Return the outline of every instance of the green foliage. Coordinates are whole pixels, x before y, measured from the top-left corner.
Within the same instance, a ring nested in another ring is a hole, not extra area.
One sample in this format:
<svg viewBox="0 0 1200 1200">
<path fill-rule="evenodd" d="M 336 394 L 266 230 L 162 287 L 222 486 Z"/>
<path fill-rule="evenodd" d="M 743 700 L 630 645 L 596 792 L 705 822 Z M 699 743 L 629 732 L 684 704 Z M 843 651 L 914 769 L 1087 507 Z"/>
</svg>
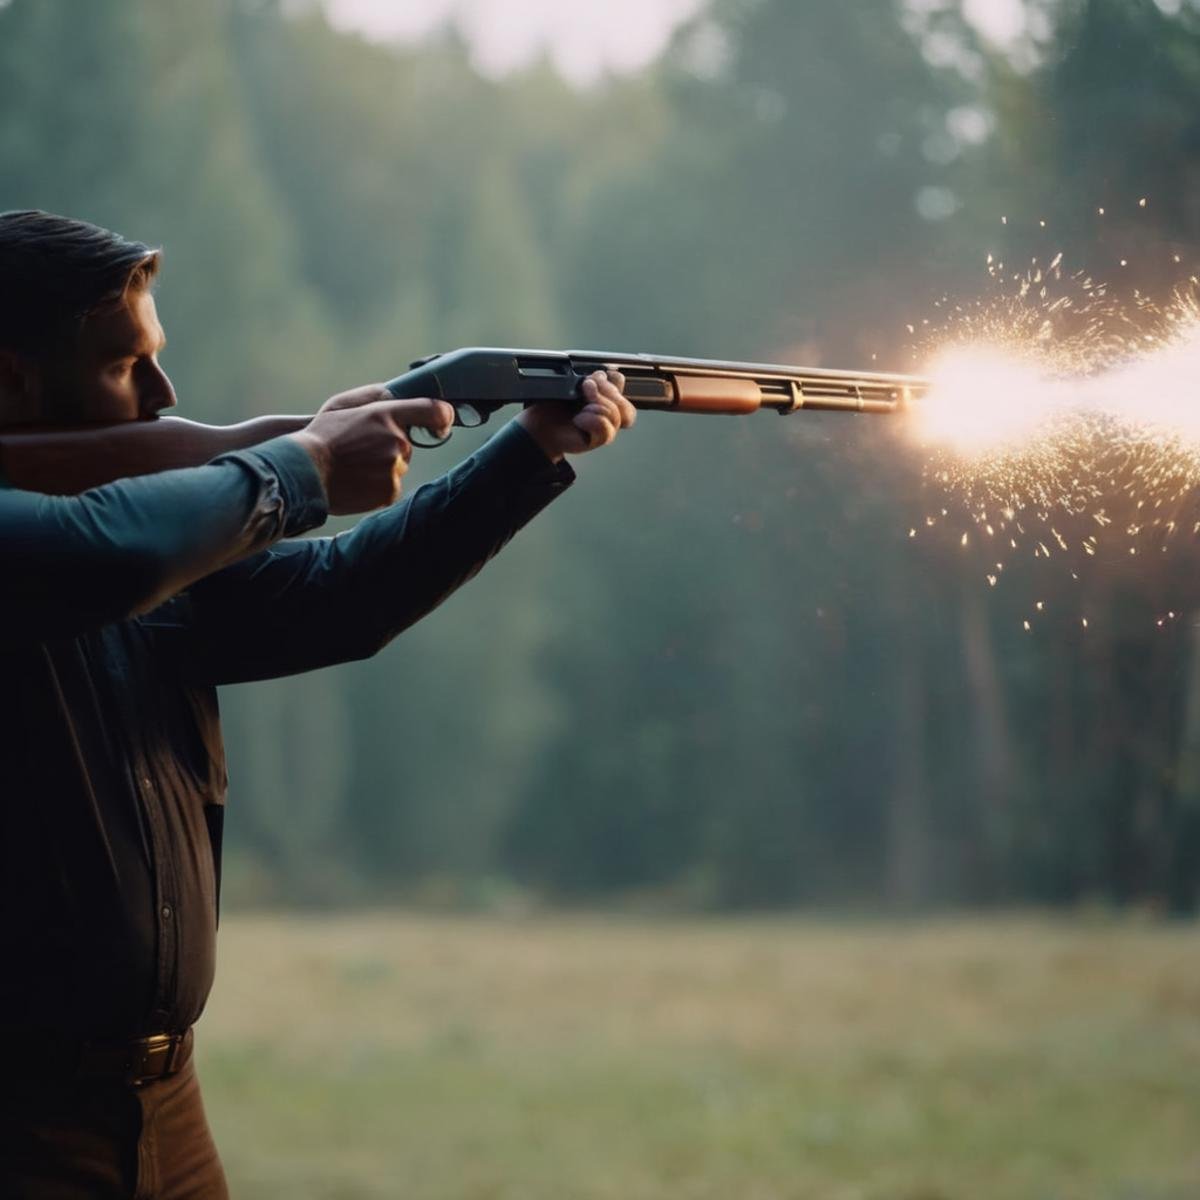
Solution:
<svg viewBox="0 0 1200 1200">
<path fill-rule="evenodd" d="M 329 391 L 397 373 L 411 357 L 467 343 L 538 343 L 907 368 L 906 329 L 942 294 L 977 290 L 981 236 L 1010 212 L 1012 249 L 1044 213 L 1056 245 L 1099 272 L 1124 249 L 1195 251 L 1200 21 L 1192 5 L 1171 17 L 1151 1 L 1071 0 L 1043 6 L 1054 20 L 1029 71 L 978 42 L 955 6 L 714 1 L 686 26 L 654 69 L 581 93 L 541 64 L 501 82 L 480 78 L 454 35 L 416 47 L 378 47 L 332 30 L 317 10 L 288 15 L 275 0 L 198 5 L 181 0 L 13 0 L 0 6 L 0 207 L 41 206 L 97 220 L 167 248 L 160 303 L 172 344 L 166 360 L 190 415 L 222 421 L 256 411 L 313 409 Z M 1101 618 L 1087 637 L 1067 621 L 1026 637 L 1015 602 L 984 592 L 959 548 L 915 547 L 905 535 L 925 514 L 919 464 L 884 423 L 810 416 L 722 423 L 649 417 L 613 451 L 581 463 L 581 481 L 470 587 L 376 660 L 309 678 L 236 690 L 224 699 L 233 773 L 230 878 L 234 896 L 326 902 L 406 894 L 470 903 L 515 885 L 574 900 L 633 892 L 668 904 L 758 907 L 820 901 L 915 904 L 1102 898 L 1190 907 L 1200 862 L 1200 682 L 1186 622 L 1158 631 L 1154 606 L 1167 594 L 1196 601 L 1184 548 L 1153 569 L 1114 571 L 1087 603 Z M 461 436 L 449 451 L 419 456 L 414 475 L 428 478 L 471 444 Z M 1068 606 L 1070 584 L 1028 571 L 1023 583 Z"/>
</svg>

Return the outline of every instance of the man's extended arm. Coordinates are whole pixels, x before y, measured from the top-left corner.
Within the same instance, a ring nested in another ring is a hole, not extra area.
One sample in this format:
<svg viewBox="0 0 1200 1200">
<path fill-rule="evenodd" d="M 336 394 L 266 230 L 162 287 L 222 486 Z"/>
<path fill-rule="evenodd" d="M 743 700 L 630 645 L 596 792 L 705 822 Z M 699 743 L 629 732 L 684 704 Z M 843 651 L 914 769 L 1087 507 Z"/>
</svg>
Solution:
<svg viewBox="0 0 1200 1200">
<path fill-rule="evenodd" d="M 515 424 L 507 426 L 474 455 L 400 504 L 360 522 L 352 531 L 333 538 L 283 542 L 199 582 L 191 590 L 191 628 L 177 642 L 182 673 L 192 682 L 218 684 L 275 677 L 369 656 L 474 575 L 525 523 L 568 486 L 575 474 L 565 463 L 552 464 L 529 434 Z"/>
<path fill-rule="evenodd" d="M 51 497 L 18 490 L 0 490 L 0 561 L 4 566 L 0 591 L 0 648 L 70 636 L 150 609 L 201 578 L 267 546 L 283 536 L 303 532 L 324 522 L 327 504 L 320 475 L 301 443 L 283 437 L 253 450 L 224 457 L 207 466 L 115 482 L 72 497 Z"/>
</svg>

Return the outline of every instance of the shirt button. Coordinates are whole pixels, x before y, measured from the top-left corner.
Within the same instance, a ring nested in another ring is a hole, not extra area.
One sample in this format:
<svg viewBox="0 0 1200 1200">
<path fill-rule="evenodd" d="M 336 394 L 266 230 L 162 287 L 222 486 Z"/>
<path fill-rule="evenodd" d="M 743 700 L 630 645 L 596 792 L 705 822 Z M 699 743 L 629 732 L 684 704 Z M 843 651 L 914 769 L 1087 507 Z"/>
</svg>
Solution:
<svg viewBox="0 0 1200 1200">
<path fill-rule="evenodd" d="M 173 911 L 171 905 L 167 904 L 164 904 L 161 909 L 161 914 L 164 920 L 169 920 L 172 916 Z"/>
</svg>

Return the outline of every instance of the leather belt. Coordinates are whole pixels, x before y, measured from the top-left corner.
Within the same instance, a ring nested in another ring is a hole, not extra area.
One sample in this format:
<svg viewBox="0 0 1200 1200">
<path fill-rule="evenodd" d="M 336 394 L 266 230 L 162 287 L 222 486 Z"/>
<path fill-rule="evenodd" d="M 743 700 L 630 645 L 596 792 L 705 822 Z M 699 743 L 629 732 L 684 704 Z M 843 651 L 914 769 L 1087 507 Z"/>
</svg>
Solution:
<svg viewBox="0 0 1200 1200">
<path fill-rule="evenodd" d="M 171 1076 L 187 1064 L 191 1056 L 193 1040 L 192 1029 L 180 1034 L 159 1034 L 123 1041 L 73 1041 L 34 1034 L 15 1045 L 9 1044 L 0 1049 L 0 1065 L 10 1079 L 14 1076 L 51 1083 L 55 1080 L 63 1081 L 124 1083 L 135 1086 Z"/>
</svg>

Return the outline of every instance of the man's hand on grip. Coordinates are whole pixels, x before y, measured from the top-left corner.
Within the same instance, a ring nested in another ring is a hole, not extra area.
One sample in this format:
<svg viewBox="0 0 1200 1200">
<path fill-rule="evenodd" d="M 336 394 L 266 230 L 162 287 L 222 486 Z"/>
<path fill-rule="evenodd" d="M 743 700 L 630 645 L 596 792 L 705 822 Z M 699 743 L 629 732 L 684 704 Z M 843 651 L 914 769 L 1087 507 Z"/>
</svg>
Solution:
<svg viewBox="0 0 1200 1200">
<path fill-rule="evenodd" d="M 418 425 L 439 437 L 448 432 L 454 416 L 451 406 L 441 401 L 426 399 L 395 400 L 382 385 L 370 385 L 331 397 L 304 430 L 294 436 L 306 448 L 322 476 L 332 515 L 344 515 L 365 512 L 391 504 L 398 498 L 413 449 L 406 430 Z"/>
</svg>

